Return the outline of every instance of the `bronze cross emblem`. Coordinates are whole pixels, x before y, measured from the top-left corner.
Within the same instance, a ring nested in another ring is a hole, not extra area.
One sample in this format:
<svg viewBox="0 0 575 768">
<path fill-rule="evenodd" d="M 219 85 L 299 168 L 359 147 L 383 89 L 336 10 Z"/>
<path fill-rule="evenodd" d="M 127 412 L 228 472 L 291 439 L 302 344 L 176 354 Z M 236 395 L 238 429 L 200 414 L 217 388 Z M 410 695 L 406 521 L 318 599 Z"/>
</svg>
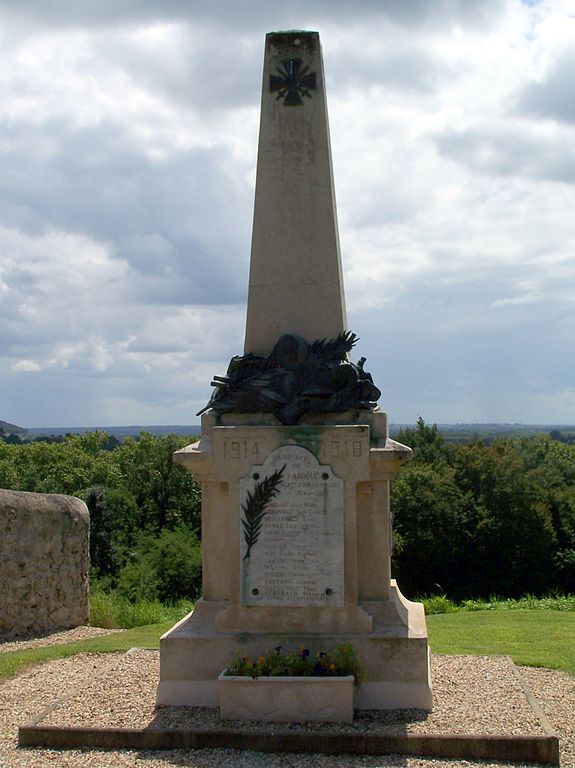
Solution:
<svg viewBox="0 0 575 768">
<path fill-rule="evenodd" d="M 276 100 L 283 98 L 283 104 L 286 106 L 294 106 L 303 105 L 303 96 L 311 98 L 310 90 L 316 90 L 316 72 L 309 73 L 309 66 L 302 67 L 302 59 L 290 59 L 282 61 L 282 66 L 275 69 L 280 75 L 270 74 L 270 93 L 278 92 Z"/>
</svg>

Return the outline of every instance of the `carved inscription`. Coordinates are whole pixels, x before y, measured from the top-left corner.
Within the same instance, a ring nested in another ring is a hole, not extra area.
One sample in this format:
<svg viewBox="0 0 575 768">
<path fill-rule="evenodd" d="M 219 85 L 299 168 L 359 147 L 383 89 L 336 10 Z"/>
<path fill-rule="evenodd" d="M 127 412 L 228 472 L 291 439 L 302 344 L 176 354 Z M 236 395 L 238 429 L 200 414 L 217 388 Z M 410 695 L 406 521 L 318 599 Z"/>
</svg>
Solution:
<svg viewBox="0 0 575 768">
<path fill-rule="evenodd" d="M 279 448 L 272 452 L 262 465 L 254 465 L 250 474 L 240 480 L 241 550 L 241 600 L 244 605 L 344 605 L 344 520 L 343 481 L 334 475 L 329 465 L 321 465 L 311 452 L 301 447 L 292 445 Z"/>
<path fill-rule="evenodd" d="M 223 440 L 223 456 L 225 460 L 248 459 L 257 460 L 261 459 L 259 443 L 257 440 Z"/>
<path fill-rule="evenodd" d="M 321 445 L 320 454 L 321 459 L 328 460 L 354 458 L 362 458 L 363 454 L 362 440 L 341 439 L 331 440 L 322 441 Z"/>
<path fill-rule="evenodd" d="M 364 455 L 363 450 L 363 445 L 361 440 L 344 439 L 322 440 L 318 438 L 316 441 L 319 451 L 320 459 L 327 460 L 350 458 L 360 458 Z M 258 440 L 250 439 L 245 439 L 241 440 L 225 440 L 222 442 L 223 452 L 223 458 L 227 460 L 249 459 L 258 460 L 262 458 L 260 445 Z"/>
</svg>

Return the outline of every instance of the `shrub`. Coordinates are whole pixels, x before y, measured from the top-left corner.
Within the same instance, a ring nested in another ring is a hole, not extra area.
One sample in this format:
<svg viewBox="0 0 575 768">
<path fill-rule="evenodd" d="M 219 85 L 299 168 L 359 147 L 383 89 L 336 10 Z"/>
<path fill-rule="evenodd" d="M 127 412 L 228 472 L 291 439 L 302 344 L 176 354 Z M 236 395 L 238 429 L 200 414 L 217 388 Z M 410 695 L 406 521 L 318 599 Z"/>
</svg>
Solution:
<svg viewBox="0 0 575 768">
<path fill-rule="evenodd" d="M 423 604 L 427 615 L 453 613 L 457 612 L 458 608 L 455 603 L 444 595 L 435 595 L 437 596 L 424 597 L 420 599 Z"/>
<path fill-rule="evenodd" d="M 154 624 L 166 621 L 177 622 L 193 609 L 192 601 L 183 599 L 165 606 L 157 600 L 144 600 L 133 602 L 115 592 L 105 592 L 97 587 L 91 591 L 90 601 L 91 621 L 92 626 L 108 628 L 129 628 Z"/>
<path fill-rule="evenodd" d="M 185 525 L 181 525 L 173 530 L 164 530 L 156 539 L 149 535 L 142 535 L 129 563 L 120 571 L 118 579 L 118 591 L 131 601 L 148 600 L 159 600 L 163 602 L 169 602 L 184 598 L 196 599 L 201 591 L 201 547 L 197 536 Z"/>
</svg>

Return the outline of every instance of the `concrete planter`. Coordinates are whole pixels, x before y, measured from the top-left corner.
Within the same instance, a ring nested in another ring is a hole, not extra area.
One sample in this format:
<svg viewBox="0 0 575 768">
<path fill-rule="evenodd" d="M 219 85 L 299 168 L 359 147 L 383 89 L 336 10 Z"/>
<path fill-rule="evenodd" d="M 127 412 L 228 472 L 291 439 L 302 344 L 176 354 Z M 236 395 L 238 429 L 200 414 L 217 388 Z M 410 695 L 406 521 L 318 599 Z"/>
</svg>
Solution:
<svg viewBox="0 0 575 768">
<path fill-rule="evenodd" d="M 308 721 L 351 722 L 353 718 L 353 695 L 354 677 L 267 677 L 227 676 L 223 673 L 218 677 L 220 712 L 220 717 L 228 719 L 303 722 Z"/>
</svg>

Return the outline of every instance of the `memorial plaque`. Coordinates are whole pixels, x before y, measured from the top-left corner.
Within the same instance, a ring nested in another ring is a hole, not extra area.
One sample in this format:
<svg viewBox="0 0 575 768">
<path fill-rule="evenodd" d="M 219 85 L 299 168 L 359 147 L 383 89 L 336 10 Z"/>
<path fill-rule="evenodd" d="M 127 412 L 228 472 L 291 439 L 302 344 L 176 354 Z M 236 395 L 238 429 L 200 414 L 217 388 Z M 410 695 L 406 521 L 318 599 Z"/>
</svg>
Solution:
<svg viewBox="0 0 575 768">
<path fill-rule="evenodd" d="M 253 466 L 251 473 L 240 480 L 241 550 L 241 602 L 245 605 L 319 605 L 340 606 L 344 605 L 344 517 L 343 480 L 335 476 L 329 465 L 321 465 L 311 452 L 299 446 L 287 445 L 272 451 L 263 464 Z"/>
</svg>

